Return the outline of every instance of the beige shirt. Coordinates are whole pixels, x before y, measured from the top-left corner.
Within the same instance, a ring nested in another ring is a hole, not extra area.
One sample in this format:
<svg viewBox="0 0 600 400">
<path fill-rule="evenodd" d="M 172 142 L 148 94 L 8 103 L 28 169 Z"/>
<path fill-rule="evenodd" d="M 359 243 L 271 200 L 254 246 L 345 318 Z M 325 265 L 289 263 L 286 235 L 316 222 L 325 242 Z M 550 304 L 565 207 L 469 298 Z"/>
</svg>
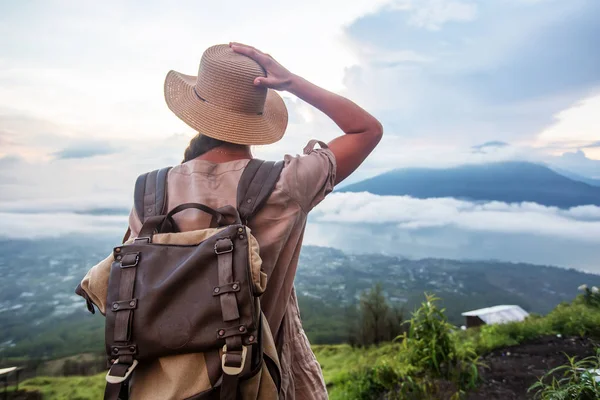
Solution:
<svg viewBox="0 0 600 400">
<path fill-rule="evenodd" d="M 268 275 L 267 289 L 261 298 L 261 305 L 281 353 L 282 377 L 282 399 L 326 399 L 327 395 L 320 367 L 311 349 L 301 323 L 293 284 L 308 214 L 334 187 L 336 168 L 335 158 L 329 149 L 313 149 L 314 140 L 304 150 L 305 156 L 285 156 L 284 167 L 274 190 L 265 205 L 248 224 L 259 243 L 263 269 Z M 168 176 L 168 209 L 190 202 L 202 203 L 213 208 L 236 204 L 237 185 L 248 160 L 239 160 L 222 163 L 214 163 L 202 160 L 192 160 L 171 169 Z M 173 217 L 183 232 L 209 227 L 211 216 L 197 210 L 184 210 Z M 141 230 L 141 222 L 133 210 L 129 220 L 133 238 Z"/>
</svg>

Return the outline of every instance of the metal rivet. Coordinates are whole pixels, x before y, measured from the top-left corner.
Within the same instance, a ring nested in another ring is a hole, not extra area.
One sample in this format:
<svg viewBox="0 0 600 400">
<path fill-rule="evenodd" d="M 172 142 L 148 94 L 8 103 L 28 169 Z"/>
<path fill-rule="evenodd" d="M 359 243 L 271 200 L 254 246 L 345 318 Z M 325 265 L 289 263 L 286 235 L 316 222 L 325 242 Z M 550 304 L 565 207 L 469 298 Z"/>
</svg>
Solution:
<svg viewBox="0 0 600 400">
<path fill-rule="evenodd" d="M 148 208 L 147 211 L 149 213 L 153 212 L 152 211 L 152 208 Z"/>
<path fill-rule="evenodd" d="M 113 347 L 113 353 L 118 354 L 119 350 L 117 347 Z"/>
<path fill-rule="evenodd" d="M 241 228 L 238 228 L 238 232 L 241 233 L 243 232 L 243 228 L 239 227 Z"/>
<path fill-rule="evenodd" d="M 221 330 L 218 331 L 219 336 L 223 336 L 225 333 L 225 331 L 221 329 Z"/>
<path fill-rule="evenodd" d="M 131 352 L 135 352 L 136 350 L 135 346 L 130 346 L 129 349 Z"/>
<path fill-rule="evenodd" d="M 232 286 L 233 291 L 234 290 L 237 290 L 238 288 L 238 284 L 236 283 L 235 282 Z"/>
<path fill-rule="evenodd" d="M 239 239 L 244 239 L 244 235 L 239 235 Z"/>
<path fill-rule="evenodd" d="M 129 305 L 132 307 L 134 307 L 136 303 L 134 302 L 136 301 L 131 300 L 133 301 L 130 301 Z"/>
<path fill-rule="evenodd" d="M 251 336 L 248 337 L 248 341 L 251 342 L 253 342 L 255 339 L 255 337 L 251 335 Z"/>
<path fill-rule="evenodd" d="M 119 254 L 116 258 L 117 260 L 121 260 L 122 258 L 121 254 L 120 256 Z"/>
<path fill-rule="evenodd" d="M 252 202 L 252 199 L 250 198 L 245 201 L 248 203 L 248 204 Z"/>
<path fill-rule="evenodd" d="M 117 304 L 116 302 L 112 304 L 112 308 L 114 309 L 118 309 L 119 307 L 118 302 Z"/>
<path fill-rule="evenodd" d="M 121 248 L 115 248 L 115 252 L 118 253 L 121 251 Z"/>
<path fill-rule="evenodd" d="M 243 326 L 240 326 L 239 329 L 240 332 L 243 332 L 247 329 Z"/>
<path fill-rule="evenodd" d="M 219 287 L 215 287 L 214 289 L 214 293 L 219 293 L 220 292 L 220 288 Z"/>
</svg>

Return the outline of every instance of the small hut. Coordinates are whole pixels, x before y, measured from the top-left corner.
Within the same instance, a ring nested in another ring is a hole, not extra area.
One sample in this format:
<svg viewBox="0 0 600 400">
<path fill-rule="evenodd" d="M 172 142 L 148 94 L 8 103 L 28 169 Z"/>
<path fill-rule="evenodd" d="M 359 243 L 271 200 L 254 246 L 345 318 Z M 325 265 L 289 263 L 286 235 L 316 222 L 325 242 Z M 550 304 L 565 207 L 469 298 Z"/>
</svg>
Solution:
<svg viewBox="0 0 600 400">
<path fill-rule="evenodd" d="M 518 305 L 499 305 L 497 306 L 479 309 L 462 313 L 462 316 L 466 317 L 466 327 L 469 328 L 484 325 L 500 324 L 505 323 L 523 321 L 529 314 Z"/>
<path fill-rule="evenodd" d="M 8 368 L 1 368 L 0 371 L 0 382 L 3 382 L 4 390 L 4 399 L 6 399 L 8 394 L 7 392 L 8 380 L 9 376 L 13 375 L 14 373 L 16 380 L 16 389 L 14 390 L 18 391 L 19 379 L 19 375 L 20 371 L 24 368 L 20 367 L 10 367 Z"/>
</svg>

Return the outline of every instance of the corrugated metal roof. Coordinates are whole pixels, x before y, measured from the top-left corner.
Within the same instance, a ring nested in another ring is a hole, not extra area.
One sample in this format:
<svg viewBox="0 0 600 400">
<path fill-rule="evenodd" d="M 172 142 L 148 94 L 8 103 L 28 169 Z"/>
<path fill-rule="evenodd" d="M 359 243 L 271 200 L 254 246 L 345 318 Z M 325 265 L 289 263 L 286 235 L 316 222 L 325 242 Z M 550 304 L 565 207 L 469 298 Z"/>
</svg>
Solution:
<svg viewBox="0 0 600 400">
<path fill-rule="evenodd" d="M 17 370 L 19 368 L 15 367 L 12 367 L 8 368 L 0 369 L 0 376 L 3 375 L 4 375 Z"/>
<path fill-rule="evenodd" d="M 519 306 L 515 305 L 498 305 L 500 306 L 489 307 L 462 313 L 463 316 L 474 316 L 478 317 L 487 324 L 496 324 L 519 321 L 523 321 L 529 314 Z"/>
</svg>

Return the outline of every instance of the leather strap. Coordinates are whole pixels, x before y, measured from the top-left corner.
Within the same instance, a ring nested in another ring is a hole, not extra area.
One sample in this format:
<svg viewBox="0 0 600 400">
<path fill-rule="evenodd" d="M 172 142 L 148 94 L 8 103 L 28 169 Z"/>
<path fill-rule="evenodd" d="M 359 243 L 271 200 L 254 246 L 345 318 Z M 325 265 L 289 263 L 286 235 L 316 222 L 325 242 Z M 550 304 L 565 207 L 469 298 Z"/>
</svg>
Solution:
<svg viewBox="0 0 600 400">
<path fill-rule="evenodd" d="M 247 223 L 262 207 L 274 189 L 277 181 L 284 165 L 283 161 L 277 162 L 268 162 L 256 159 L 251 159 L 243 173 L 238 185 L 237 194 L 237 208 L 243 221 Z"/>
<path fill-rule="evenodd" d="M 132 301 L 134 292 L 135 279 L 137 270 L 137 260 L 134 265 L 131 254 L 124 254 L 120 261 L 122 262 L 120 271 L 119 290 L 119 302 L 128 301 Z M 117 313 L 115 320 L 114 336 L 113 337 L 115 342 L 126 342 L 130 340 L 131 334 L 131 319 L 133 315 L 133 308 L 129 308 Z M 140 255 L 136 254 L 136 261 Z"/>
<path fill-rule="evenodd" d="M 134 206 L 137 216 L 143 224 L 147 218 L 163 214 L 167 205 L 167 181 L 168 173 L 171 167 L 164 168 L 140 175 L 136 181 L 134 193 Z"/>
<path fill-rule="evenodd" d="M 128 380 L 120 384 L 106 384 L 105 389 L 104 396 L 104 400 L 129 400 L 129 380 Z"/>
<path fill-rule="evenodd" d="M 220 400 L 236 400 L 239 398 L 237 395 L 239 383 L 239 375 L 230 375 L 224 374 L 223 377 L 220 390 Z"/>
<path fill-rule="evenodd" d="M 241 335 L 226 338 L 227 352 L 224 356 L 225 358 L 223 364 L 227 367 L 239 368 L 243 367 L 242 344 Z M 239 374 L 231 375 L 223 372 L 221 385 L 220 398 L 222 400 L 237 400 L 238 396 Z"/>
<path fill-rule="evenodd" d="M 218 281 L 220 287 L 234 283 L 233 276 L 233 242 L 228 238 L 218 239 L 215 245 L 215 252 L 218 258 Z M 221 305 L 222 317 L 224 322 L 234 321 L 240 318 L 240 316 L 235 292 L 229 292 L 219 296 Z"/>
</svg>

